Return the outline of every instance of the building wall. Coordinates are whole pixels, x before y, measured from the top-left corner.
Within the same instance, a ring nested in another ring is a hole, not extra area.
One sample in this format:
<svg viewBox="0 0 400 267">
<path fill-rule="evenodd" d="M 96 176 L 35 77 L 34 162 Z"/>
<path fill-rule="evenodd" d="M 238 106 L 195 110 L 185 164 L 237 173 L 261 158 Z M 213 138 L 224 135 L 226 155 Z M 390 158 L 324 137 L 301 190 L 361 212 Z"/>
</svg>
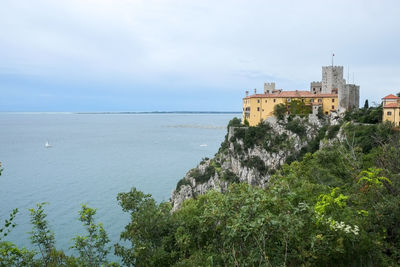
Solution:
<svg viewBox="0 0 400 267">
<path fill-rule="evenodd" d="M 327 115 L 331 113 L 331 111 L 336 111 L 338 106 L 338 98 L 336 97 L 325 97 L 323 98 L 322 99 L 322 108 L 323 114 Z"/>
<path fill-rule="evenodd" d="M 329 114 L 333 111 L 337 111 L 338 101 L 337 96 L 332 97 L 317 97 L 309 98 L 311 97 L 299 98 L 293 98 L 275 97 L 277 98 L 269 97 L 249 97 L 243 99 L 243 108 L 242 121 L 244 122 L 246 118 L 250 126 L 255 126 L 269 117 L 273 116 L 274 109 L 275 105 L 280 104 L 287 104 L 288 100 L 292 101 L 296 100 L 301 102 L 303 98 L 305 104 L 310 105 L 312 104 L 312 100 L 313 102 L 322 104 L 322 109 L 324 114 Z M 251 108 L 249 112 L 245 112 L 247 108 Z"/>
<path fill-rule="evenodd" d="M 348 109 L 357 108 L 359 107 L 359 86 L 352 84 L 346 84 L 343 88 L 338 91 L 339 101 L 339 112 L 343 112 Z"/>
<path fill-rule="evenodd" d="M 398 108 L 384 108 L 383 111 L 383 121 L 389 121 L 393 123 L 397 126 L 400 126 L 400 107 L 396 107 Z M 388 113 L 390 112 L 391 114 L 389 115 Z"/>
</svg>

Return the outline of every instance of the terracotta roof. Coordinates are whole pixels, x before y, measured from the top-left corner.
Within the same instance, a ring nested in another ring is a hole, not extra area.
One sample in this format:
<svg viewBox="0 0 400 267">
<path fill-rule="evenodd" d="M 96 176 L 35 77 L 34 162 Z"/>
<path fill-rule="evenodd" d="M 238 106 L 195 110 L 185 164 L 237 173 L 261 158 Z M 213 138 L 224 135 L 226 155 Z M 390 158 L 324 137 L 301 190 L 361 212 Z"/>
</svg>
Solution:
<svg viewBox="0 0 400 267">
<path fill-rule="evenodd" d="M 392 94 L 390 94 L 385 97 L 382 99 L 400 99 L 400 97 L 398 97 Z"/>
<path fill-rule="evenodd" d="M 269 94 L 257 94 L 251 95 L 245 98 L 299 98 L 304 97 L 315 98 L 332 97 L 336 97 L 339 95 L 335 94 L 328 94 L 322 93 L 318 94 L 314 94 L 309 91 L 301 91 L 295 90 L 297 91 L 283 91 L 279 93 Z"/>
<path fill-rule="evenodd" d="M 399 107 L 400 108 L 399 104 L 397 103 L 389 103 L 385 105 L 384 108 L 395 108 Z"/>
</svg>

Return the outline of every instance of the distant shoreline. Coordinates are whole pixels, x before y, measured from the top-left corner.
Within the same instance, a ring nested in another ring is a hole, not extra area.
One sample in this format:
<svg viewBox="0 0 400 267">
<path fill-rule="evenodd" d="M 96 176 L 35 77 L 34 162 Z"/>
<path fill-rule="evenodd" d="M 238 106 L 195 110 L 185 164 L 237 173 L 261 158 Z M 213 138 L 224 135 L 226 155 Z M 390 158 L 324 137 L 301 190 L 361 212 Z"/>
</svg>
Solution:
<svg viewBox="0 0 400 267">
<path fill-rule="evenodd" d="M 243 112 L 225 111 L 162 111 L 140 112 L 133 112 L 129 111 L 123 112 L 39 112 L 26 112 L 28 111 L 12 112 L 2 111 L 0 114 L 240 114 Z"/>
<path fill-rule="evenodd" d="M 73 112 L 71 113 L 78 114 L 238 114 L 242 112 L 226 112 L 220 111 L 222 112 L 216 111 L 153 111 L 151 112 Z"/>
</svg>

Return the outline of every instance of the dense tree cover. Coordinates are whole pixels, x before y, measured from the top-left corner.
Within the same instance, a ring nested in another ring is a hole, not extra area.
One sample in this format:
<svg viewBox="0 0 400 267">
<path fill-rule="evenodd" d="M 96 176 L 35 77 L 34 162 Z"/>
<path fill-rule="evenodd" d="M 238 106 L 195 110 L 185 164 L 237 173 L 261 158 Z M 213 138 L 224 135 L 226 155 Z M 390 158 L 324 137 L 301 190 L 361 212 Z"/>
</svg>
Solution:
<svg viewBox="0 0 400 267">
<path fill-rule="evenodd" d="M 313 153 L 307 153 L 301 161 L 295 161 L 288 165 L 284 165 L 271 179 L 269 187 L 265 189 L 253 187 L 246 184 L 232 184 L 226 193 L 211 191 L 204 195 L 185 201 L 181 209 L 171 214 L 170 203 L 157 204 L 152 197 L 134 189 L 129 192 L 120 194 L 118 198 L 123 209 L 131 214 L 131 221 L 121 236 L 129 245 L 116 245 L 116 251 L 126 265 L 147 266 L 329 266 L 333 264 L 337 266 L 392 266 L 400 264 L 400 198 L 398 190 L 400 181 L 399 164 L 400 148 L 399 137 L 389 124 L 355 126 L 350 124 L 344 126 L 343 136 L 340 140 Z M 372 148 L 365 147 L 367 142 L 375 144 Z M 366 134 L 361 139 L 360 132 Z"/>
<path fill-rule="evenodd" d="M 368 123 L 375 124 L 381 122 L 382 122 L 383 111 L 382 104 L 378 106 L 374 107 L 370 107 L 368 103 L 368 99 L 366 101 L 363 108 L 350 110 L 345 112 L 344 120 L 349 121 L 351 121 L 363 123 Z"/>
</svg>

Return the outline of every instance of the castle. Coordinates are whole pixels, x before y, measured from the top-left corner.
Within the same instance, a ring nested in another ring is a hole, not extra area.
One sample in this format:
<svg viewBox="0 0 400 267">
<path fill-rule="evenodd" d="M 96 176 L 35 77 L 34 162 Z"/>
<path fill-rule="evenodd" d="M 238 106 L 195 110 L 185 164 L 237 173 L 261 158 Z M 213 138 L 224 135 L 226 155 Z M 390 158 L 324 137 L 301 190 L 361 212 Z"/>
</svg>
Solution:
<svg viewBox="0 0 400 267">
<path fill-rule="evenodd" d="M 300 103 L 310 111 L 315 114 L 322 110 L 323 114 L 328 115 L 333 112 L 342 113 L 349 109 L 355 108 L 359 108 L 359 86 L 354 84 L 347 84 L 343 76 L 343 66 L 333 66 L 328 66 L 322 67 L 322 81 L 315 82 L 311 82 L 309 91 L 285 91 L 275 88 L 275 83 L 264 83 L 264 93 L 258 94 L 254 88 L 254 94 L 250 96 L 248 91 L 246 91 L 246 96 L 243 100 L 243 121 L 247 120 L 250 126 L 254 126 L 265 120 L 265 119 L 274 115 L 274 107 L 279 104 L 285 105 L 290 114 L 290 103 Z"/>
</svg>

